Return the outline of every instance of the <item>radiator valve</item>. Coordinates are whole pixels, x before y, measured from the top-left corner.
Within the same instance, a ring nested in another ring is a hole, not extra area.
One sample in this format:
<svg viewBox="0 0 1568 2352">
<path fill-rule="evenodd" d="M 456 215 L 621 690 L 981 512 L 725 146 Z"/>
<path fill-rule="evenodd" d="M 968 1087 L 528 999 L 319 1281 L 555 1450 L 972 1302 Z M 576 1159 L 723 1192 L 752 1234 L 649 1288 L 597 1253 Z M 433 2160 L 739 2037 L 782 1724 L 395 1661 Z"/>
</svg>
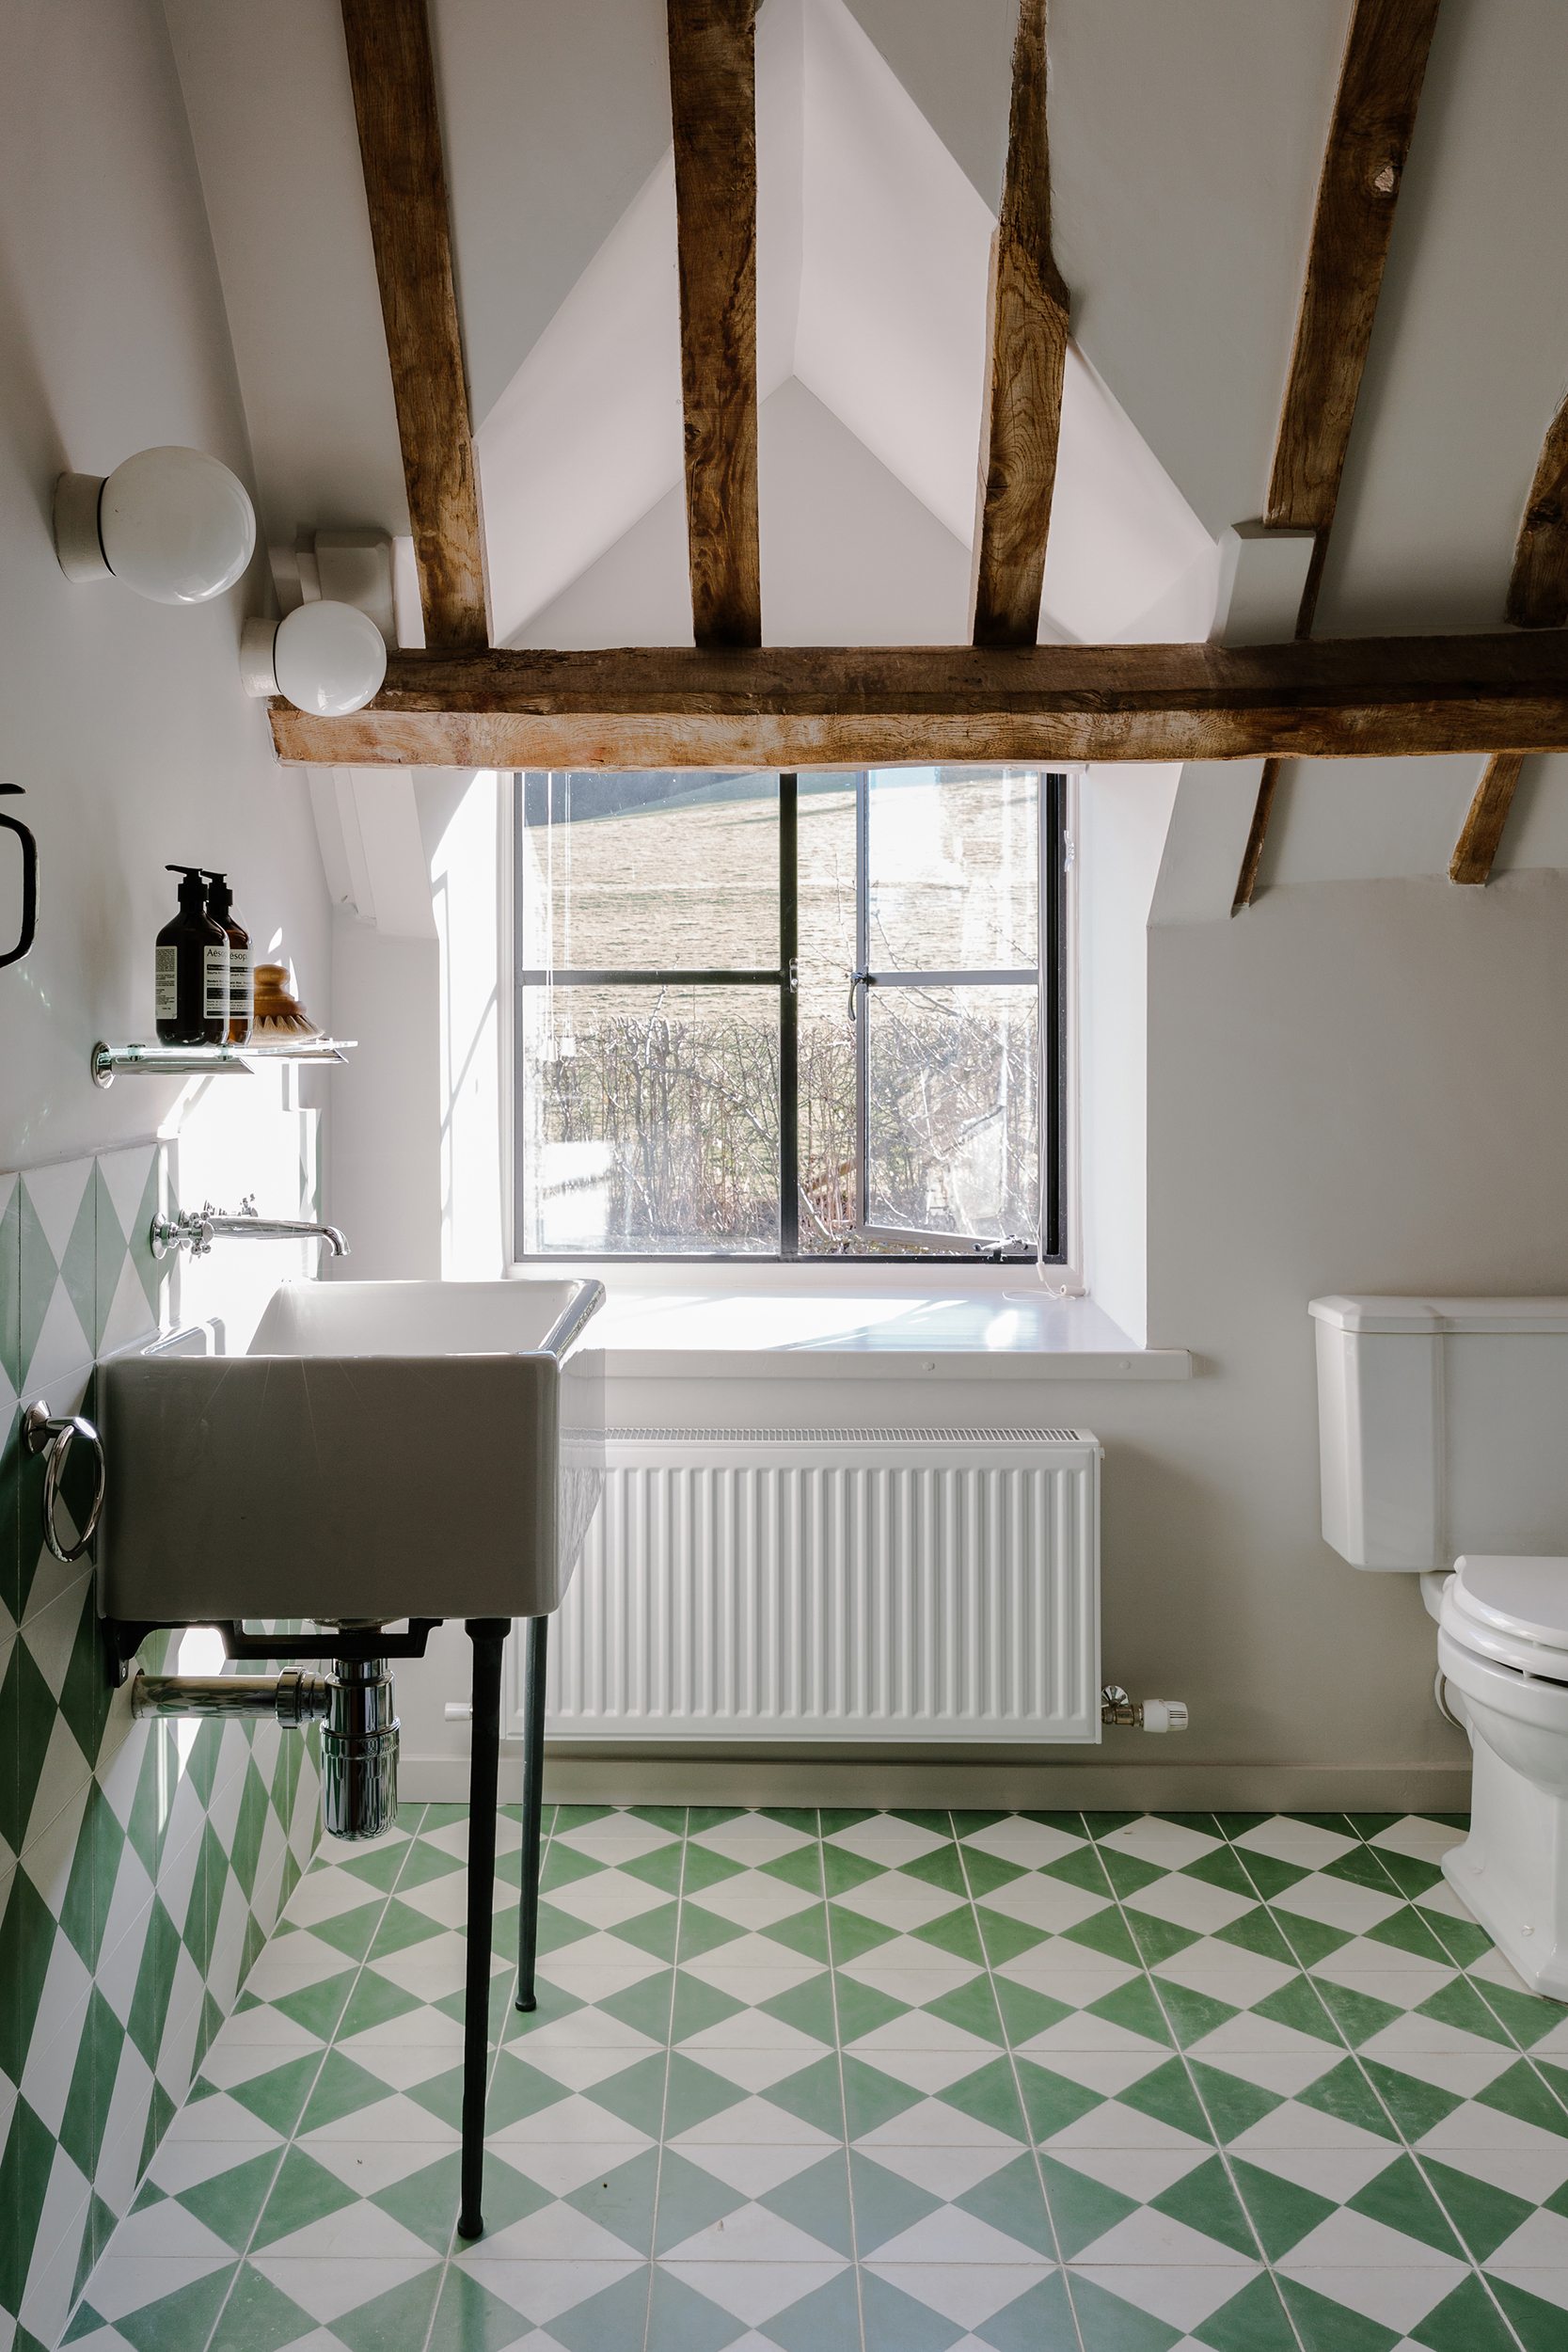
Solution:
<svg viewBox="0 0 1568 2352">
<path fill-rule="evenodd" d="M 1121 1686 L 1107 1685 L 1101 1691 L 1101 1722 L 1104 1726 L 1116 1725 L 1139 1728 L 1149 1733 L 1183 1732 L 1188 1726 L 1188 1710 L 1185 1702 L 1151 1699 L 1141 1702 L 1132 1701 Z"/>
</svg>

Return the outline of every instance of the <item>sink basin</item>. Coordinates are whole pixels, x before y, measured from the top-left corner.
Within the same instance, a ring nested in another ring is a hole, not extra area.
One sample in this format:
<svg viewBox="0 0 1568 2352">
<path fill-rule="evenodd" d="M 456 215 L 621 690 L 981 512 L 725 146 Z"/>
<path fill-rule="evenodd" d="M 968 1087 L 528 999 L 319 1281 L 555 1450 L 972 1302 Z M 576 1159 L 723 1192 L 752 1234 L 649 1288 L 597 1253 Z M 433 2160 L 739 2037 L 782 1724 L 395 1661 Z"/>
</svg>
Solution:
<svg viewBox="0 0 1568 2352">
<path fill-rule="evenodd" d="M 407 1616 L 515 1618 L 547 1614 L 559 1605 L 598 1501 L 603 1474 L 604 1356 L 582 1337 L 605 1293 L 588 1281 L 285 1282 L 274 1295 L 245 1357 L 207 1354 L 200 1329 L 166 1336 L 102 1367 L 99 1391 L 109 1476 L 99 1549 L 99 1607 L 104 1616 L 153 1624 L 278 1617 L 392 1621 Z"/>
</svg>

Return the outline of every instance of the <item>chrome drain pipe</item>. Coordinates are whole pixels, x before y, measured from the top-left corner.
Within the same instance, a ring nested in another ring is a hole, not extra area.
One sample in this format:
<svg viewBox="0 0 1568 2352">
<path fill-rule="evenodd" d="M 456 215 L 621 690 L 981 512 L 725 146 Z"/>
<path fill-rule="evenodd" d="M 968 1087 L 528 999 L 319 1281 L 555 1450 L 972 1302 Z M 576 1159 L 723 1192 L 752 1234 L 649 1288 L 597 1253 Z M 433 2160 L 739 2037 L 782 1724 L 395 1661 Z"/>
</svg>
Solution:
<svg viewBox="0 0 1568 2352">
<path fill-rule="evenodd" d="M 327 1713 L 329 1685 L 325 1679 L 291 1669 L 276 1677 L 135 1676 L 132 1687 L 132 1712 L 135 1718 L 169 1717 L 270 1717 L 285 1727 L 301 1728 Z"/>
<path fill-rule="evenodd" d="M 290 1669 L 275 1677 L 228 1676 L 135 1676 L 132 1688 L 132 1713 L 136 1718 L 271 1718 L 283 1727 L 302 1729 L 320 1721 L 324 1827 L 329 1835 L 345 1839 L 374 1838 L 394 1824 L 397 1812 L 397 1768 L 400 1724 L 394 1709 L 393 1677 L 386 1659 L 354 1660 L 337 1658 L 325 1677 Z"/>
<path fill-rule="evenodd" d="M 393 1709 L 393 1677 L 386 1659 L 334 1660 L 325 1684 L 326 1701 L 322 1732 L 323 1823 L 329 1835 L 347 1839 L 374 1837 L 394 1824 L 397 1812 L 397 1768 L 400 1724 Z"/>
</svg>

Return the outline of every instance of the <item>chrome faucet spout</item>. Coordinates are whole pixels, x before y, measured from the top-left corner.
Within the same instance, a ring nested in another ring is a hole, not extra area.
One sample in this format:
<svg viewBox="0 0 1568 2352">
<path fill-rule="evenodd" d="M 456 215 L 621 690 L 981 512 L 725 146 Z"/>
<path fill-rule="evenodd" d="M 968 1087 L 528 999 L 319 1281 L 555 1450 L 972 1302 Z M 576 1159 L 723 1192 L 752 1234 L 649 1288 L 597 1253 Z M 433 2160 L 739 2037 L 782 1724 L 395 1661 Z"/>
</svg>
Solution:
<svg viewBox="0 0 1568 2352">
<path fill-rule="evenodd" d="M 206 1203 L 201 1214 L 203 1222 L 213 1236 L 222 1234 L 244 1238 L 282 1238 L 300 1239 L 318 1238 L 325 1241 L 331 1257 L 348 1256 L 350 1249 L 341 1230 L 324 1223 L 261 1217 L 255 1209 L 253 1196 L 246 1196 L 238 1214 L 231 1216 Z"/>
<path fill-rule="evenodd" d="M 350 1255 L 349 1246 L 341 1229 L 323 1223 L 261 1217 L 255 1209 L 253 1194 L 243 1200 L 239 1214 L 231 1216 L 207 1201 L 200 1212 L 185 1212 L 171 1219 L 154 1216 L 150 1232 L 150 1247 L 155 1259 L 187 1248 L 192 1256 L 207 1255 L 216 1236 L 261 1239 L 321 1239 L 326 1244 L 328 1254 L 336 1258 Z"/>
</svg>

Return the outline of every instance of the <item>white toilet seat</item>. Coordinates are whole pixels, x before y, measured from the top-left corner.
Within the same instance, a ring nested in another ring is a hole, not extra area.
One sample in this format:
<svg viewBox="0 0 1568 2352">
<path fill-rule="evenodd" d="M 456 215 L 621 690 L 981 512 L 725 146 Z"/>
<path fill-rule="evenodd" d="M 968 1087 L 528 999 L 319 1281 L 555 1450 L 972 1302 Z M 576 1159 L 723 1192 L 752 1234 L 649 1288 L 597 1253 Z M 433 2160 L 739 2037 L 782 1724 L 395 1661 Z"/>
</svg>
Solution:
<svg viewBox="0 0 1568 2352">
<path fill-rule="evenodd" d="M 1481 1658 L 1534 1679 L 1568 1687 L 1568 1557 L 1463 1555 L 1443 1590 L 1438 1625 L 1450 1643 Z"/>
</svg>

